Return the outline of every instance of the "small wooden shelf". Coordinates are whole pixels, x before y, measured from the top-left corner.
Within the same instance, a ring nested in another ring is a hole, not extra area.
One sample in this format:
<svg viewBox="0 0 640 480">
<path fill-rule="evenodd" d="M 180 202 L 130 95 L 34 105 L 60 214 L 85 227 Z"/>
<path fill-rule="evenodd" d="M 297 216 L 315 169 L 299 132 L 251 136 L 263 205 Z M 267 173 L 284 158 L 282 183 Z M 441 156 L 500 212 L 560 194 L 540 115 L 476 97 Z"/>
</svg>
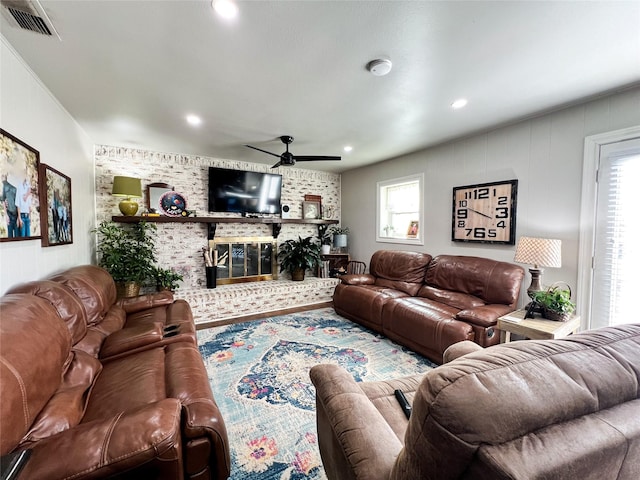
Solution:
<svg viewBox="0 0 640 480">
<path fill-rule="evenodd" d="M 320 236 L 323 236 L 328 225 L 339 224 L 339 220 L 319 219 L 285 219 L 277 217 L 181 217 L 159 216 L 112 216 L 112 221 L 122 223 L 138 223 L 143 221 L 153 223 L 200 223 L 209 224 L 209 231 L 208 238 L 213 239 L 215 235 L 216 225 L 219 223 L 252 223 L 269 224 L 273 226 L 273 236 L 277 237 L 280 231 L 282 224 L 307 224 L 318 225 Z"/>
</svg>

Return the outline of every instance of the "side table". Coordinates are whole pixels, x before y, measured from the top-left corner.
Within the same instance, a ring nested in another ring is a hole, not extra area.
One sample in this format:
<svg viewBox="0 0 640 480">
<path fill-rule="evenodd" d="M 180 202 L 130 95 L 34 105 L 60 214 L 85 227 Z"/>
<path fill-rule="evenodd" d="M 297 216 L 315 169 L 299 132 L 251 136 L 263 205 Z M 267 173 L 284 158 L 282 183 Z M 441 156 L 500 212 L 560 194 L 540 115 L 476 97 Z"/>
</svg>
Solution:
<svg viewBox="0 0 640 480">
<path fill-rule="evenodd" d="M 544 319 L 539 316 L 525 319 L 526 309 L 520 309 L 498 318 L 497 327 L 501 333 L 501 343 L 509 342 L 512 333 L 522 335 L 531 339 L 555 339 L 564 337 L 579 330 L 581 317 L 576 315 L 566 322 L 555 321 Z"/>
</svg>

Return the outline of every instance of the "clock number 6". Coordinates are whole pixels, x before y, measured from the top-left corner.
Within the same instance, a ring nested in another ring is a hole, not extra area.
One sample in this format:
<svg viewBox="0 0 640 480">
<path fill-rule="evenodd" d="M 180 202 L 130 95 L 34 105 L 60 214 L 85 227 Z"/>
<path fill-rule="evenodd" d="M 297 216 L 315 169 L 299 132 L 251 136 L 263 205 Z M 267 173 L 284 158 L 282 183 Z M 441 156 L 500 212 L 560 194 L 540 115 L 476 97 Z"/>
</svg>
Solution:
<svg viewBox="0 0 640 480">
<path fill-rule="evenodd" d="M 494 238 L 498 235 L 495 229 L 486 229 L 483 227 L 477 227 L 472 229 L 468 228 L 465 229 L 467 237 L 472 236 L 477 239 L 490 238 Z"/>
</svg>

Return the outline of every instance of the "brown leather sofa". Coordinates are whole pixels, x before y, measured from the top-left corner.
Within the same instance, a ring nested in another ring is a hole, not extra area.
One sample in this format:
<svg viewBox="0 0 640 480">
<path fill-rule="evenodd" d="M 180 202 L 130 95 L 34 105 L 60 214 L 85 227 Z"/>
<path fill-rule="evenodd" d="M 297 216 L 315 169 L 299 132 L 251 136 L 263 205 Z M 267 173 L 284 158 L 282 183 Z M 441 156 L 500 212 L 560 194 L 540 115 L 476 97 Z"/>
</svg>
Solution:
<svg viewBox="0 0 640 480">
<path fill-rule="evenodd" d="M 479 257 L 443 255 L 433 257 L 425 253 L 381 250 L 374 253 L 371 259 L 369 274 L 340 276 L 341 282 L 334 291 L 333 304 L 337 313 L 384 335 L 400 344 L 441 364 L 443 352 L 452 344 L 466 340 L 471 340 L 484 347 L 499 343 L 499 333 L 496 329 L 498 317 L 515 310 L 524 273 L 520 266 Z"/>
<path fill-rule="evenodd" d="M 14 286 L 0 300 L 0 408 L 1 418 L 0 451 L 2 455 L 30 448 L 30 454 L 20 478 L 37 479 L 90 478 L 227 479 L 231 471 L 226 427 L 213 397 L 205 367 L 198 349 L 193 318 L 188 304 L 167 292 L 116 301 L 116 286 L 106 270 L 94 266 L 79 266 L 44 280 Z"/>
<path fill-rule="evenodd" d="M 312 368 L 310 374 L 317 392 L 317 419 L 320 451 L 329 480 L 365 479 L 370 480 L 438 480 L 459 479 L 488 480 L 546 479 L 561 480 L 636 480 L 640 470 L 640 324 L 599 329 L 574 335 L 562 340 L 524 340 L 483 349 L 473 342 L 461 342 L 450 347 L 445 356 L 448 363 L 428 371 L 425 375 L 371 383 L 356 383 L 348 372 L 335 365 L 320 365 Z M 402 389 L 414 407 L 410 419 L 406 419 L 393 393 L 395 389 Z"/>
</svg>

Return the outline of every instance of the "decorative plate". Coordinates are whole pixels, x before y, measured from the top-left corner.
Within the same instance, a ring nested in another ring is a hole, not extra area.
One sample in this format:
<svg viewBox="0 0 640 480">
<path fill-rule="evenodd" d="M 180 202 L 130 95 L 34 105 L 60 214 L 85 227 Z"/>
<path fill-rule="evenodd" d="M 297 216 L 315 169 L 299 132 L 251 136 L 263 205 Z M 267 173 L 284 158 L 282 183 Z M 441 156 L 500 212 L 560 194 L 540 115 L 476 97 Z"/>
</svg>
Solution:
<svg viewBox="0 0 640 480">
<path fill-rule="evenodd" d="M 173 191 L 169 191 L 162 195 L 159 202 L 161 211 L 165 214 L 171 216 L 181 216 L 186 209 L 186 201 L 184 197 L 180 194 Z"/>
</svg>

